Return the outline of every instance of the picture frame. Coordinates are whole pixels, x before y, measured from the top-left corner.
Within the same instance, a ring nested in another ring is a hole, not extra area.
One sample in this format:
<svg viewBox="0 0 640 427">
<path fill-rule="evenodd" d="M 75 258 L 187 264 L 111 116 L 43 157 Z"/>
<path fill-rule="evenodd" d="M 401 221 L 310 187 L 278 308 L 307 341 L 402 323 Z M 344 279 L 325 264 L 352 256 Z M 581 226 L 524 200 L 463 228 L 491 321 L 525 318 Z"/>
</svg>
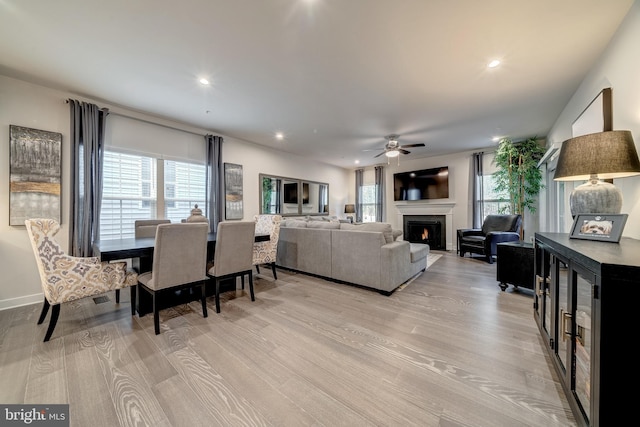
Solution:
<svg viewBox="0 0 640 427">
<path fill-rule="evenodd" d="M 582 136 L 593 133 L 613 130 L 612 117 L 612 88 L 603 88 L 581 113 L 572 124 L 572 137 Z"/>
<path fill-rule="evenodd" d="M 243 172 L 242 165 L 230 163 L 224 163 L 224 175 L 225 197 L 225 219 L 243 219 Z"/>
<path fill-rule="evenodd" d="M 570 239 L 578 239 L 600 241 L 615 243 L 619 243 L 628 215 L 629 214 L 578 214 L 575 218 L 570 235 Z"/>
<path fill-rule="evenodd" d="M 36 218 L 48 218 L 61 222 L 61 164 L 62 134 L 43 130 L 14 125 L 10 125 L 9 130 L 9 159 L 9 226 L 25 226 L 25 219 Z"/>
</svg>

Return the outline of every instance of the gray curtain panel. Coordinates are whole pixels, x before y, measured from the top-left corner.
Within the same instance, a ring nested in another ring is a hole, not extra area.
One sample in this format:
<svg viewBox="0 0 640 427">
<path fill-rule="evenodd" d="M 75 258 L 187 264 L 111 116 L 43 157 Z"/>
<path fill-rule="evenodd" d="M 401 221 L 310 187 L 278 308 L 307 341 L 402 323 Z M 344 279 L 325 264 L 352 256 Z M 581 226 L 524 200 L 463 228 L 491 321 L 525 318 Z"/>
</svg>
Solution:
<svg viewBox="0 0 640 427">
<path fill-rule="evenodd" d="M 356 215 L 355 222 L 362 222 L 362 190 L 364 169 L 356 169 L 355 174 L 356 198 L 355 205 Z"/>
<path fill-rule="evenodd" d="M 205 135 L 207 167 L 206 170 L 206 182 L 207 188 L 206 193 L 207 201 L 206 199 L 210 231 L 216 232 L 218 223 L 224 219 L 225 198 L 224 179 L 224 166 L 222 156 L 222 150 L 223 138 L 219 136 Z"/>
<path fill-rule="evenodd" d="M 375 166 L 375 172 L 376 198 L 375 202 L 376 214 L 376 222 L 384 222 L 384 205 L 385 201 L 384 174 L 384 166 Z"/>
<path fill-rule="evenodd" d="M 483 221 L 484 204 L 483 195 L 483 152 L 473 153 L 473 202 L 472 206 L 473 228 L 481 228 Z"/>
<path fill-rule="evenodd" d="M 72 100 L 68 100 L 70 107 L 70 151 L 71 183 L 69 238 L 69 253 L 74 256 L 83 257 L 92 256 L 92 242 L 99 237 L 99 223 L 103 183 L 104 140 L 106 120 L 108 109 L 99 107 L 93 104 Z"/>
</svg>

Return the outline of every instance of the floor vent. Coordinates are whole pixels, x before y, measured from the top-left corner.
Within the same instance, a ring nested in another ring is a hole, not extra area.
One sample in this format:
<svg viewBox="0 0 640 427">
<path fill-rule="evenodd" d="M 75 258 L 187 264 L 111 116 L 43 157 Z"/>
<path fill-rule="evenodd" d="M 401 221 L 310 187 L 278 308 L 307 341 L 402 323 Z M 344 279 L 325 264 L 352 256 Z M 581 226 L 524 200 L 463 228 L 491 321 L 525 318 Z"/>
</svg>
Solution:
<svg viewBox="0 0 640 427">
<path fill-rule="evenodd" d="M 109 297 L 107 296 L 101 296 L 97 297 L 94 297 L 93 299 L 95 303 L 96 304 L 100 304 L 105 303 L 110 301 Z"/>
</svg>

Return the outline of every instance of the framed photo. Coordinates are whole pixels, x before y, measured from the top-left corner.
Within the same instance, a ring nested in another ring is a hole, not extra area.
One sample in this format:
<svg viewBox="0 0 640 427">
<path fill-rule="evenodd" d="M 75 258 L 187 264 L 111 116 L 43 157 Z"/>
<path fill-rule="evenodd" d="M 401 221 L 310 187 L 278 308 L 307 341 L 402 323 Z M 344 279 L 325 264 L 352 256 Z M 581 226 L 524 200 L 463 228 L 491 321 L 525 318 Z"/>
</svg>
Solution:
<svg viewBox="0 0 640 427">
<path fill-rule="evenodd" d="M 10 125 L 9 210 L 9 226 L 25 226 L 24 219 L 37 218 L 49 218 L 60 222 L 61 212 L 61 154 L 62 134 L 14 125 Z"/>
<path fill-rule="evenodd" d="M 242 165 L 228 163 L 224 163 L 224 174 L 225 196 L 225 219 L 243 219 L 243 176 Z"/>
<path fill-rule="evenodd" d="M 628 216 L 627 214 L 578 214 L 575 219 L 573 225 L 569 238 L 578 239 L 612 242 L 616 243 L 619 242 Z"/>
</svg>

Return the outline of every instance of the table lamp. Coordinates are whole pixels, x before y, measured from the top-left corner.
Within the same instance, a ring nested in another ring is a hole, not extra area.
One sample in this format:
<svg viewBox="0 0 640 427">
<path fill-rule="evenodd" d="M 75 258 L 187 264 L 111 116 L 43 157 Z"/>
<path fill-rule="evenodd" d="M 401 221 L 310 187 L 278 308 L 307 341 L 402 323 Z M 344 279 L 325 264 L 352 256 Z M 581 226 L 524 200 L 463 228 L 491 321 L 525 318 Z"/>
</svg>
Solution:
<svg viewBox="0 0 640 427">
<path fill-rule="evenodd" d="M 572 181 L 587 180 L 587 182 L 574 189 L 570 196 L 570 207 L 572 215 L 596 213 L 607 213 L 616 214 L 620 213 L 622 205 L 622 193 L 617 186 L 601 180 L 640 175 L 640 163 L 632 135 L 630 131 L 607 131 L 580 136 L 566 140 L 562 145 L 558 159 L 554 177 L 554 181 Z"/>
<path fill-rule="evenodd" d="M 351 214 L 355 213 L 355 205 L 353 204 L 345 204 L 345 206 L 344 213 Z M 352 214 L 350 217 L 348 214 L 347 218 L 351 221 L 349 222 L 353 222 L 353 218 Z"/>
</svg>

